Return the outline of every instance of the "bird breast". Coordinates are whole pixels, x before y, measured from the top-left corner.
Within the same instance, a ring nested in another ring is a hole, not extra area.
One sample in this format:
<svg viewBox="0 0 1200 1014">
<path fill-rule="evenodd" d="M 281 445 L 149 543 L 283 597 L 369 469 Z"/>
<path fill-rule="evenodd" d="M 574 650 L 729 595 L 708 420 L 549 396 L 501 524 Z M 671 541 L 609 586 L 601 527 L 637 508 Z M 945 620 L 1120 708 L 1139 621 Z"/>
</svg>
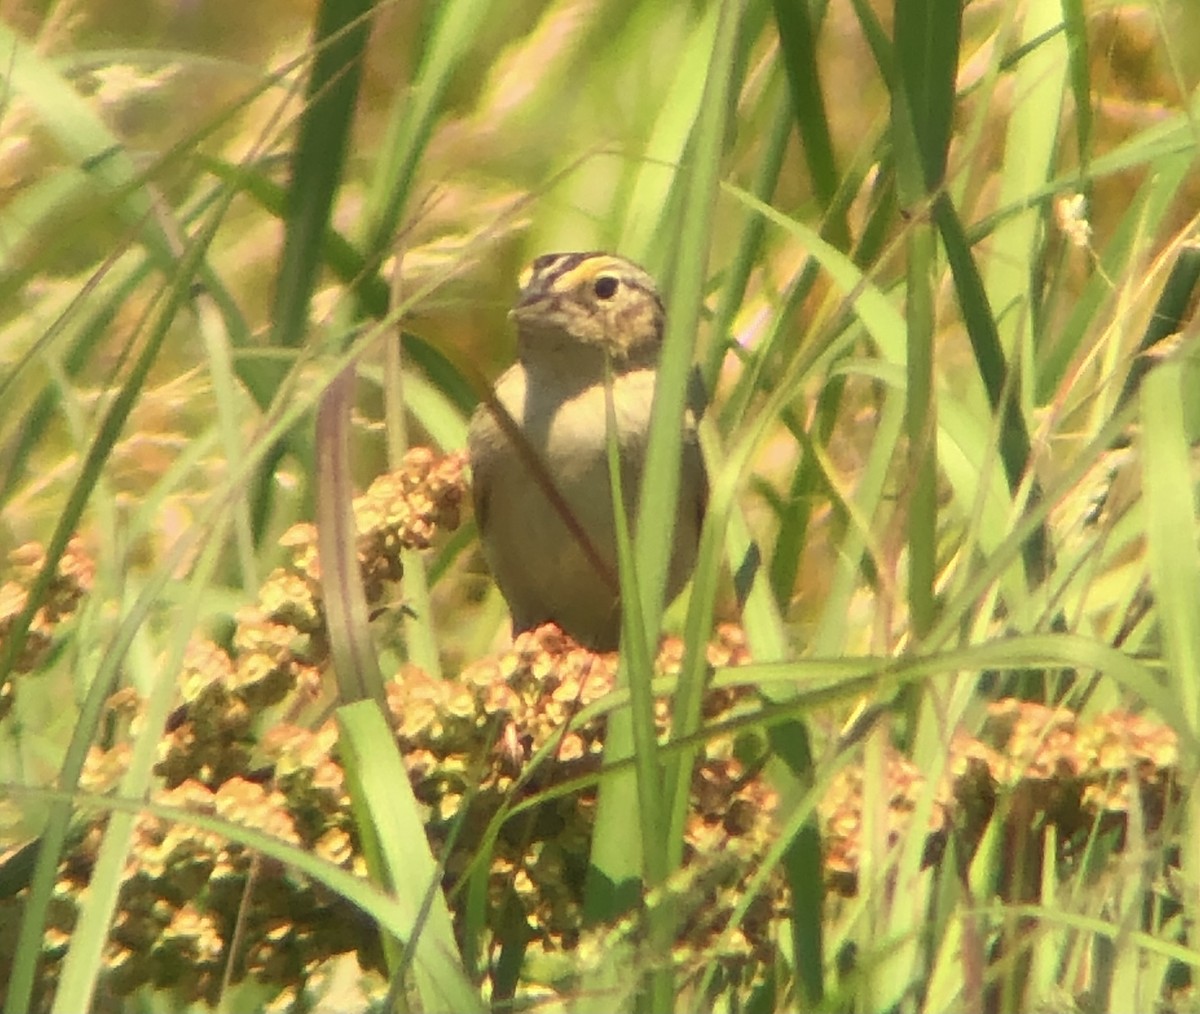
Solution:
<svg viewBox="0 0 1200 1014">
<path fill-rule="evenodd" d="M 496 388 L 497 396 L 549 469 L 565 494 L 576 481 L 586 481 L 599 467 L 607 472 L 607 397 L 603 385 L 589 385 L 580 389 L 564 384 L 545 383 L 540 377 L 532 384 L 522 368 L 515 367 L 502 377 Z M 613 396 L 618 444 L 625 469 L 637 469 L 642 459 L 654 392 L 655 376 L 651 369 L 616 375 L 613 384 Z"/>
</svg>

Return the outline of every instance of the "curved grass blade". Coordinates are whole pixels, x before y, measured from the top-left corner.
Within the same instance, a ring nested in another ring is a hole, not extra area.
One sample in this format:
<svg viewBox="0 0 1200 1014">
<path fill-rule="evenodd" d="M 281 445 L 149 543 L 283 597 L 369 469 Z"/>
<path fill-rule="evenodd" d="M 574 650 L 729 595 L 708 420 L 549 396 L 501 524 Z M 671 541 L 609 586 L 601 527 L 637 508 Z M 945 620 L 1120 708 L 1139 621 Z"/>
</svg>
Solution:
<svg viewBox="0 0 1200 1014">
<path fill-rule="evenodd" d="M 948 193 L 942 191 L 933 201 L 933 215 L 947 255 L 962 316 L 993 413 L 999 415 L 999 452 L 1011 495 L 1016 496 L 1031 465 L 1031 442 L 1021 407 L 1021 400 L 1007 368 L 1000 336 L 984 284 L 971 253 L 964 230 Z M 1049 534 L 1042 527 L 1034 533 L 1022 550 L 1027 580 L 1033 587 L 1043 582 L 1050 564 Z M 1035 507 L 1042 495 L 1037 478 L 1032 477 L 1027 502 Z"/>
<path fill-rule="evenodd" d="M 239 844 L 300 872 L 354 905 L 377 922 L 382 930 L 401 941 L 416 940 L 422 916 L 420 908 L 387 892 L 375 884 L 344 869 L 308 850 L 251 827 L 210 815 L 137 799 L 42 789 L 4 783 L 0 788 L 9 793 L 73 807 L 83 812 L 120 813 L 134 817 L 146 813 L 168 822 L 190 826 Z M 460 968 L 455 966 L 453 952 L 441 947 L 417 951 L 411 959 L 424 968 L 425 974 L 442 985 L 443 992 L 454 991 Z M 478 994 L 468 986 L 469 991 L 454 992 L 458 1006 L 439 1008 L 475 1012 L 481 1010 Z"/>
<path fill-rule="evenodd" d="M 812 4 L 775 0 L 773 11 L 791 98 L 791 109 L 802 143 L 802 148 L 817 201 L 823 209 L 830 209 L 839 188 L 840 174 L 837 167 L 815 46 L 821 23 L 814 23 Z M 850 234 L 844 208 L 840 208 L 824 221 L 822 235 L 842 250 L 849 246 Z"/>
<path fill-rule="evenodd" d="M 419 808 L 394 737 L 376 703 L 366 700 L 341 707 L 337 713 L 339 738 L 353 809 L 372 879 L 394 898 L 403 914 L 404 934 L 389 933 L 393 946 L 386 948 L 393 982 L 392 996 L 402 996 L 408 969 L 412 970 L 422 1009 L 483 1013 L 485 1009 L 478 992 L 466 977 L 455 941 L 451 918 L 441 886 L 441 870 L 431 854 Z"/>
<path fill-rule="evenodd" d="M 1193 738 L 1200 738 L 1200 628 L 1195 607 L 1200 600 L 1200 553 L 1193 535 L 1198 529 L 1194 487 L 1189 481 L 1180 481 L 1191 472 L 1191 442 L 1185 420 L 1185 401 L 1194 384 L 1194 367 L 1179 361 L 1167 361 L 1150 371 L 1143 380 L 1140 403 L 1143 426 L 1141 450 L 1146 497 L 1149 568 L 1163 640 L 1168 674 L 1168 692 L 1175 697 L 1176 713 L 1191 731 Z"/>
<path fill-rule="evenodd" d="M 352 365 L 344 369 L 328 386 L 318 408 L 316 430 L 317 466 L 316 480 L 318 549 L 331 657 L 343 705 L 371 699 L 386 708 L 384 681 L 369 629 L 369 610 L 358 561 L 357 539 L 353 509 L 353 483 L 350 466 L 350 417 L 354 400 L 355 371 Z"/>
<path fill-rule="evenodd" d="M 1119 411 L 1136 395 L 1143 378 L 1161 355 L 1160 343 L 1166 344 L 1169 338 L 1183 328 L 1188 311 L 1200 280 L 1200 247 L 1193 243 L 1181 247 L 1154 309 L 1150 322 L 1138 345 L 1136 358 L 1127 376 L 1115 406 Z"/>
<path fill-rule="evenodd" d="M 308 328 L 309 307 L 322 257 L 322 241 L 327 231 L 333 202 L 341 181 L 370 28 L 372 6 L 368 0 L 322 0 L 316 14 L 311 47 L 312 63 L 291 164 L 291 182 L 287 192 L 284 245 L 277 277 L 270 346 L 292 348 L 302 345 Z"/>
</svg>

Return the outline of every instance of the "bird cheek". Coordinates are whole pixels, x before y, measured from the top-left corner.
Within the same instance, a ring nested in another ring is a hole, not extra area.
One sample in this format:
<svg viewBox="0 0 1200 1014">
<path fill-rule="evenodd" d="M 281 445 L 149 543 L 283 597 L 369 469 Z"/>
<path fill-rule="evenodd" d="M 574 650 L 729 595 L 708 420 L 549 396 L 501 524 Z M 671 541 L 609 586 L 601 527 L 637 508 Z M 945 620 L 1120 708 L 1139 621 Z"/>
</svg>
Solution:
<svg viewBox="0 0 1200 1014">
<path fill-rule="evenodd" d="M 613 348 L 623 347 L 626 335 L 624 316 L 612 308 L 605 308 L 604 312 L 599 317 L 603 325 L 605 339 Z"/>
<path fill-rule="evenodd" d="M 602 316 L 598 315 L 587 320 L 581 330 L 586 336 L 587 342 L 592 345 L 603 345 L 608 343 L 613 332 L 609 321 Z"/>
</svg>

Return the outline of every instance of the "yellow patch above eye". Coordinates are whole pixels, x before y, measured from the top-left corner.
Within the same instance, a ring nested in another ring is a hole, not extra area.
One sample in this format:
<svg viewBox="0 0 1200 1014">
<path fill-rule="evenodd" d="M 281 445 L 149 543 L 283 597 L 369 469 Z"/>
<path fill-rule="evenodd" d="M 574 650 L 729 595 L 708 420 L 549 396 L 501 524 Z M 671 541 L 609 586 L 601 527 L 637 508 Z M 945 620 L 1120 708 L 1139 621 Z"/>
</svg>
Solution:
<svg viewBox="0 0 1200 1014">
<path fill-rule="evenodd" d="M 630 283 L 635 288 L 655 292 L 654 283 L 644 271 L 623 257 L 602 252 L 566 253 L 545 255 L 536 259 L 523 270 L 518 280 L 520 290 L 527 294 L 536 291 L 543 293 L 568 293 L 589 288 L 600 278 L 607 275 Z"/>
<path fill-rule="evenodd" d="M 619 277 L 628 266 L 626 262 L 609 255 L 597 255 L 581 262 L 577 265 L 558 274 L 553 281 L 553 288 L 558 291 L 568 291 L 587 284 L 606 273 Z"/>
</svg>

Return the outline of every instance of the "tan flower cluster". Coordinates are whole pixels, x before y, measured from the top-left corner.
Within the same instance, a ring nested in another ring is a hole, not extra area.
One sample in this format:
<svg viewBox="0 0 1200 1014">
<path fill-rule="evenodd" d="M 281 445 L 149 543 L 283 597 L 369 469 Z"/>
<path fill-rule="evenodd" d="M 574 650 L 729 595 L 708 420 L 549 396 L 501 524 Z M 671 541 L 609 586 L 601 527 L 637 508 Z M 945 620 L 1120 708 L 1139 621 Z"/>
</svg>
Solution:
<svg viewBox="0 0 1200 1014">
<path fill-rule="evenodd" d="M 271 834 L 363 874 L 340 766 L 330 759 L 332 726 L 311 733 L 286 726 L 273 707 L 300 707 L 317 696 L 327 655 L 314 528 L 296 525 L 285 537 L 293 559 L 268 577 L 255 606 L 239 613 L 230 653 L 209 641 L 195 641 L 187 650 L 180 682 L 181 703 L 170 719 L 155 768 L 165 785 L 155 802 L 188 813 L 209 814 Z M 183 817 L 179 822 L 140 817 L 116 919 L 106 952 L 105 991 L 122 995 L 146 982 L 172 991 L 181 1004 L 214 999 L 225 974 L 277 983 L 294 982 L 331 954 L 358 950 L 365 961 L 379 963 L 378 943 L 357 911 L 303 877 L 216 835 L 200 832 Z M 400 572 L 400 549 L 425 547 L 439 529 L 456 526 L 465 485 L 461 455 L 439 458 L 423 448 L 409 453 L 400 471 L 380 478 L 354 504 L 359 536 L 358 556 L 369 592 L 377 602 Z M 75 900 L 88 883 L 103 823 L 85 826 L 61 864 L 43 971 L 47 984 L 55 976 L 75 921 Z M 35 626 L 46 642 L 90 585 L 91 564 L 74 542 Z M 129 745 L 123 740 L 107 750 L 92 748 L 82 782 L 84 790 L 103 793 L 116 785 L 128 764 Z M 40 556 L 27 549 L 19 579 L 3 597 L 12 606 L 8 621 L 25 605 L 24 590 L 40 565 Z M 114 695 L 108 711 L 137 734 L 141 721 L 137 700 L 126 690 Z M 2 919 L 16 918 L 19 896 L 7 903 Z M 242 945 L 231 950 L 236 924 Z"/>
<path fill-rule="evenodd" d="M 638 960 L 649 914 L 669 903 L 677 930 L 671 958 L 685 983 L 711 973 L 749 983 L 772 967 L 786 890 L 773 880 L 735 926 L 729 920 L 773 840 L 777 801 L 771 787 L 729 736 L 717 735 L 697 745 L 685 831 L 683 868 L 638 910 L 611 928 L 584 932 L 581 909 L 605 727 L 604 715 L 584 712 L 615 686 L 617 657 L 586 652 L 550 625 L 520 635 L 508 652 L 472 664 L 448 681 L 407 667 L 387 689 L 390 715 L 455 916 L 462 923 L 469 895 L 486 897 L 485 951 L 506 938 L 516 917 L 528 928 L 527 960 L 543 982 L 563 983 L 586 967 L 589 955 L 621 946 Z M 366 876 L 331 720 L 313 729 L 297 722 L 304 705 L 317 699 L 327 654 L 314 530 L 298 525 L 285 536 L 293 561 L 269 576 L 254 606 L 239 615 L 230 652 L 204 641 L 189 647 L 180 684 L 181 704 L 168 725 L 157 765 L 165 786 L 154 801 L 181 813 L 178 820 L 141 816 L 105 958 L 104 996 L 118 997 L 146 983 L 171 993 L 178 1006 L 215 999 L 225 978 L 297 988 L 333 955 L 354 953 L 367 969 L 383 965 L 377 934 L 354 907 L 295 870 L 188 822 L 188 814 L 208 814 L 256 829 Z M 926 861 L 935 861 L 949 832 L 959 834 L 969 851 L 1003 799 L 1058 825 L 1063 842 L 1088 821 L 1124 822 L 1136 797 L 1142 822 L 1157 824 L 1175 791 L 1176 743 L 1168 728 L 1140 716 L 1114 713 L 1085 721 L 1068 712 L 1015 701 L 993 703 L 980 736 L 957 735 L 922 838 Z M 456 524 L 464 487 L 462 459 L 414 451 L 400 472 L 380 479 L 355 504 L 359 557 L 371 604 L 378 604 L 400 572 L 399 549 L 427 545 L 438 531 Z M 839 892 L 855 890 L 860 862 L 864 772 L 852 766 L 835 778 L 820 809 L 828 884 Z M 46 944 L 45 987 L 56 977 L 104 828 L 98 821 L 78 828 L 63 859 Z M 909 834 L 927 783 L 924 773 L 897 752 L 885 759 L 885 836 L 890 847 Z M 90 585 L 90 563 L 74 543 L 37 628 L 48 638 Z M 128 736 L 92 753 L 82 788 L 101 793 L 115 785 L 128 762 Z M 707 690 L 703 716 L 711 724 L 756 707 L 750 691 Z M 743 637 L 735 627 L 720 627 L 708 649 L 708 663 L 725 668 L 748 661 Z M 110 702 L 112 716 L 138 732 L 138 701 L 124 690 Z M 668 638 L 655 662 L 658 673 L 678 673 L 684 647 Z M 15 924 L 19 897 L 0 902 L 0 923 Z M 660 736 L 670 721 L 669 702 L 661 698 L 655 708 Z M 39 562 L 31 552 L 21 575 L 30 580 Z"/>
<path fill-rule="evenodd" d="M 328 653 L 314 525 L 294 525 L 280 541 L 291 550 L 292 560 L 270 574 L 260 590 L 256 605 L 238 612 L 232 657 L 215 645 L 204 641 L 189 647 L 181 683 L 183 704 L 174 716 L 160 750 L 158 771 L 171 787 L 193 778 L 213 787 L 248 769 L 264 711 L 289 699 L 297 706 L 318 697 Z M 425 447 L 409 451 L 400 470 L 380 477 L 354 503 L 359 561 L 370 603 L 381 602 L 388 584 L 402 576 L 401 550 L 427 547 L 435 532 L 456 527 L 465 490 L 464 461 L 460 454 L 438 458 Z"/>
<path fill-rule="evenodd" d="M 398 580 L 402 576 L 401 549 L 427 549 L 437 532 L 458 528 L 461 505 L 466 493 L 465 453 L 438 456 L 428 448 L 418 447 L 407 452 L 401 469 L 377 477 L 364 494 L 354 499 L 353 510 L 358 538 L 358 555 L 368 601 L 378 601 L 387 582 Z M 273 593 L 273 604 L 283 607 L 290 603 L 299 608 L 296 625 L 302 629 L 323 629 L 323 616 L 315 603 L 309 608 L 305 598 L 316 598 L 315 590 L 307 597 L 301 580 L 315 588 L 320 576 L 316 526 L 304 522 L 291 527 L 280 542 L 294 552 L 291 566 L 270 576 L 282 583 Z M 288 622 L 277 615 L 277 622 Z"/>
<path fill-rule="evenodd" d="M 331 719 L 314 731 L 280 722 L 255 739 L 235 692 L 223 699 L 208 690 L 189 699 L 206 705 L 178 727 L 207 727 L 193 742 L 214 743 L 234 729 L 243 739 L 238 772 L 211 752 L 198 755 L 197 773 L 162 791 L 154 802 L 182 812 L 180 821 L 141 816 L 106 956 L 105 992 L 117 997 L 149 982 L 179 1003 L 214 1000 L 226 975 L 287 987 L 303 980 L 336 953 L 356 952 L 363 967 L 381 967 L 380 944 L 353 906 L 292 870 L 188 822 L 186 814 L 211 814 L 290 842 L 365 877 L 365 871 L 337 752 L 337 727 Z M 457 918 L 465 911 L 466 885 L 483 840 L 490 929 L 496 934 L 516 903 L 532 934 L 530 954 L 565 955 L 578 947 L 582 924 L 582 895 L 594 815 L 595 787 L 586 785 L 552 799 L 547 789 L 597 772 L 606 724 L 602 716 L 565 731 L 579 711 L 613 689 L 617 657 L 586 652 L 550 625 L 519 636 L 508 653 L 475 663 L 454 680 L 440 680 L 407 668 L 389 688 L 389 710 L 435 853 L 445 864 L 445 884 Z M 704 745 L 694 774 L 686 837 L 687 878 L 675 885 L 683 899 L 677 960 L 694 970 L 702 954 L 709 960 L 747 878 L 769 843 L 775 795 L 735 759 L 730 741 L 718 739 Z M 47 939 L 47 976 L 54 976 L 75 919 L 74 900 L 87 885 L 102 826 L 93 824 L 61 867 L 53 925 Z M 766 967 L 776 903 L 762 903 L 735 933 L 720 960 L 732 967 Z M 119 778 L 128 748 L 93 752 L 87 789 L 102 792 Z M 709 661 L 736 665 L 747 658 L 740 630 L 723 626 L 710 646 Z M 721 690 L 706 703 L 709 717 L 723 717 L 747 695 Z M 193 666 L 231 679 L 236 668 L 197 650 Z M 677 669 L 683 646 L 668 639 L 658 661 L 659 672 Z M 670 713 L 664 703 L 658 714 L 664 735 Z M 220 700 L 228 706 L 224 721 L 218 721 Z M 248 770 L 251 753 L 264 769 Z"/>
<path fill-rule="evenodd" d="M 534 935 L 530 949 L 561 954 L 577 944 L 595 795 L 592 787 L 536 802 L 541 792 L 596 772 L 603 747 L 604 717 L 567 729 L 576 714 L 614 688 L 616 656 L 587 653 L 549 625 L 519 637 L 508 653 L 473 664 L 455 680 L 439 680 L 411 668 L 388 688 L 392 717 L 435 852 L 445 860 L 447 886 L 457 900 L 483 834 L 495 834 L 484 873 L 495 918 L 515 899 Z M 287 722 L 279 710 L 314 697 L 327 657 L 314 529 L 298 525 L 285 536 L 293 561 L 268 577 L 255 606 L 239 614 L 231 653 L 203 640 L 189 646 L 180 683 L 182 702 L 168 725 L 156 769 L 166 784 L 155 803 L 187 813 L 211 814 L 264 831 L 365 875 L 331 721 L 312 731 Z M 355 951 L 366 967 L 380 964 L 378 942 L 352 907 L 297 874 L 189 823 L 144 815 L 137 823 L 130 863 L 106 954 L 105 993 L 118 996 L 149 982 L 182 1003 L 213 999 L 224 977 L 294 985 L 333 954 Z M 725 926 L 736 884 L 751 866 L 743 862 L 765 846 L 774 799 L 756 779 L 745 777 L 727 742 L 706 745 L 695 773 L 687 839 L 689 861 L 709 852 L 720 857 L 691 879 L 705 888 L 688 896 L 720 905 L 720 916 L 701 903 L 690 907 L 689 934 L 700 942 Z M 371 602 L 378 602 L 399 570 L 400 548 L 427 545 L 438 529 L 455 524 L 463 489 L 461 458 L 439 459 L 422 451 L 411 454 L 401 472 L 378 480 L 355 504 L 360 560 Z M 55 976 L 99 845 L 102 823 L 86 827 L 60 869 L 57 900 L 47 941 L 46 978 Z M 84 788 L 100 793 L 116 785 L 127 763 L 129 746 L 121 742 L 108 751 L 92 750 Z M 736 665 L 747 658 L 740 631 L 723 627 L 709 650 L 712 664 Z M 138 728 L 137 703 L 124 691 L 111 701 L 111 713 Z M 711 693 L 705 715 L 717 718 L 740 700 L 737 692 Z M 659 659 L 660 672 L 678 671 L 683 645 L 668 640 Z M 659 701 L 656 718 L 664 735 L 670 717 L 666 701 Z M 507 821 L 508 810 L 531 801 L 533 805 Z"/>
<path fill-rule="evenodd" d="M 235 981 L 249 975 L 268 983 L 297 982 L 328 957 L 361 947 L 362 959 L 379 964 L 380 956 L 361 914 L 335 895 L 277 862 L 190 822 L 186 815 L 201 814 L 247 826 L 293 845 L 305 846 L 338 862 L 328 846 L 335 833 L 330 829 L 320 842 L 307 842 L 283 792 L 241 777 L 232 777 L 215 790 L 192 780 L 158 794 L 154 802 L 184 815 L 178 822 L 147 814 L 139 817 L 115 919 L 104 954 L 106 972 L 101 983 L 103 996 L 121 997 L 148 983 L 171 994 L 183 1005 L 216 1002 L 227 974 Z M 75 901 L 86 888 L 102 826 L 94 823 L 61 868 L 45 946 L 50 974 L 64 955 L 75 920 Z M 245 945 L 230 953 L 235 931 Z M 339 856 L 345 866 L 351 852 L 347 845 Z"/>
<path fill-rule="evenodd" d="M 572 718 L 615 686 L 616 655 L 597 655 L 576 646 L 551 624 L 519 635 L 505 655 L 472 664 L 454 681 L 436 680 L 414 671 L 389 687 L 389 702 L 418 800 L 427 808 L 427 829 L 436 854 L 442 853 L 453 832 L 454 850 L 445 858 L 448 888 L 472 873 L 481 840 L 490 844 L 488 883 L 491 912 L 500 919 L 515 900 L 532 935 L 527 948 L 533 959 L 575 950 L 580 938 L 584 878 L 588 861 L 595 802 L 594 787 L 584 786 L 557 798 L 546 789 L 596 773 L 603 748 L 604 721 L 600 717 L 569 730 Z M 768 846 L 776 799 L 760 779 L 747 776 L 726 738 L 705 743 L 693 774 L 684 859 L 693 867 L 691 910 L 679 944 L 693 954 L 706 950 L 726 924 L 737 889 Z M 748 659 L 740 630 L 723 625 L 708 650 L 711 664 L 736 665 Z M 709 718 L 721 718 L 748 695 L 722 691 L 709 694 L 705 710 Z M 669 638 L 661 649 L 655 670 L 664 674 L 677 670 L 682 654 L 682 642 Z M 737 949 L 739 964 L 762 957 L 765 935 L 752 946 Z M 655 711 L 660 733 L 665 734 L 671 714 L 664 699 Z M 540 795 L 547 798 L 504 822 L 503 813 Z"/>
<path fill-rule="evenodd" d="M 1176 736 L 1169 726 L 1137 714 L 1117 710 L 1085 720 L 1069 710 L 1005 698 L 991 703 L 979 737 L 960 732 L 952 739 L 947 774 L 935 788 L 924 844 L 926 862 L 938 858 L 947 834 L 955 830 L 967 852 L 973 851 L 989 821 L 999 811 L 1012 823 L 1030 824 L 1036 815 L 1039 827 L 1055 826 L 1066 851 L 1079 836 L 1098 826 L 1122 829 L 1133 812 L 1148 831 L 1161 825 L 1167 806 L 1178 799 Z M 862 846 L 863 770 L 858 765 L 838 773 L 820 808 L 829 886 L 844 895 L 855 892 Z M 889 751 L 885 763 L 887 847 L 894 848 L 912 831 L 911 822 L 928 783 L 920 769 L 897 751 Z"/>
<path fill-rule="evenodd" d="M 95 570 L 94 561 L 86 551 L 80 537 L 71 539 L 59 562 L 44 601 L 33 616 L 24 644 L 14 666 L 14 673 L 27 673 L 36 670 L 43 662 L 50 651 L 57 629 L 73 616 L 80 601 L 92 588 Z M 38 543 L 28 543 L 8 554 L 13 575 L 0 585 L 0 647 L 11 637 L 12 626 L 27 606 L 29 593 L 45 561 L 45 549 Z M 11 682 L 0 693 L 0 720 L 12 707 Z"/>
</svg>

